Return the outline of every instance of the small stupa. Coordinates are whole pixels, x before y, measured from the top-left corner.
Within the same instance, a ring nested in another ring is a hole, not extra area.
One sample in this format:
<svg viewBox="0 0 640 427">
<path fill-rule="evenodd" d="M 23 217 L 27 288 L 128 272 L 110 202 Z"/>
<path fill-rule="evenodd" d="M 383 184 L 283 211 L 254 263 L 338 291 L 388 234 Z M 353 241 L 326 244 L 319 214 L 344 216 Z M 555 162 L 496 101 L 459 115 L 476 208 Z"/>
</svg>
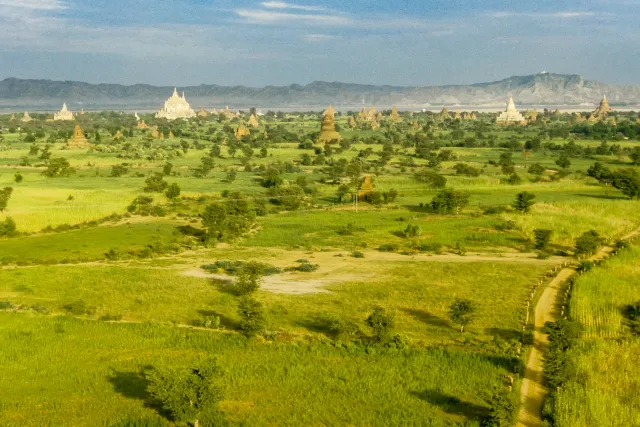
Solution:
<svg viewBox="0 0 640 427">
<path fill-rule="evenodd" d="M 254 128 L 258 128 L 260 125 L 255 115 L 256 114 L 251 114 L 250 118 L 249 119 L 249 125 Z"/>
<path fill-rule="evenodd" d="M 87 148 L 91 146 L 84 134 L 79 124 L 76 124 L 73 135 L 67 142 L 67 149 L 80 149 Z"/>
<path fill-rule="evenodd" d="M 213 110 L 211 110 L 210 114 L 213 115 L 218 115 L 219 113 L 216 108 L 213 108 Z"/>
<path fill-rule="evenodd" d="M 538 114 L 537 109 L 534 108 L 533 111 L 525 111 L 524 115 L 523 115 L 525 118 L 529 123 L 536 122 L 537 120 L 537 116 Z"/>
<path fill-rule="evenodd" d="M 331 105 L 322 113 L 322 122 L 320 134 L 318 141 L 318 143 L 330 143 L 333 141 L 341 141 L 342 139 L 341 135 L 336 131 L 335 124 L 335 115 L 336 111 Z"/>
<path fill-rule="evenodd" d="M 204 118 L 208 117 L 209 113 L 206 111 L 201 107 L 197 114 L 198 116 L 199 117 Z"/>
<path fill-rule="evenodd" d="M 501 113 L 496 120 L 496 123 L 502 124 L 506 124 L 519 123 L 524 125 L 527 123 L 524 117 L 516 108 L 512 97 L 510 97 L 508 103 L 507 110 Z"/>
<path fill-rule="evenodd" d="M 574 113 L 576 123 L 577 122 L 582 122 L 586 121 L 586 120 L 579 111 Z"/>
<path fill-rule="evenodd" d="M 401 121 L 402 120 L 399 114 L 398 115 L 397 107 L 395 106 L 393 106 L 392 110 L 388 119 L 389 121 L 393 123 L 397 123 Z"/>
<path fill-rule="evenodd" d="M 9 120 L 10 121 L 15 121 L 16 119 L 14 114 L 12 114 Z"/>
<path fill-rule="evenodd" d="M 115 135 L 113 139 L 115 141 L 119 141 L 125 138 L 124 137 L 124 136 L 120 130 L 118 130 Z"/>
<path fill-rule="evenodd" d="M 53 120 L 56 121 L 67 121 L 72 120 L 74 119 L 73 112 L 69 111 L 66 105 L 66 103 L 63 103 L 62 110 L 54 114 L 54 116 Z"/>
<path fill-rule="evenodd" d="M 28 112 L 25 111 L 22 119 L 20 120 L 23 122 L 29 122 L 33 120 L 30 116 Z"/>
<path fill-rule="evenodd" d="M 251 134 L 250 130 L 247 127 L 244 121 L 240 121 L 240 122 L 237 128 L 234 133 L 234 134 L 236 140 L 240 140 L 243 136 L 247 136 Z"/>
<path fill-rule="evenodd" d="M 149 127 L 145 122 L 144 120 L 140 120 L 137 124 L 136 128 L 139 129 L 148 129 Z"/>
<path fill-rule="evenodd" d="M 446 107 L 447 106 L 444 106 L 439 115 L 439 118 L 442 119 L 450 119 L 450 115 Z"/>
<path fill-rule="evenodd" d="M 168 138 L 170 139 L 174 139 L 175 137 L 175 136 L 172 130 L 170 130 L 169 133 Z"/>
<path fill-rule="evenodd" d="M 225 109 L 221 113 L 228 119 L 232 119 L 239 116 L 239 113 L 230 111 L 228 104 Z"/>
<path fill-rule="evenodd" d="M 178 95 L 177 88 L 174 88 L 174 91 L 171 97 L 164 103 L 164 107 L 156 114 L 155 118 L 164 118 L 168 120 L 183 119 L 192 118 L 196 116 L 196 114 L 187 101 L 183 91 L 182 96 Z"/>
<path fill-rule="evenodd" d="M 365 199 L 367 196 L 375 191 L 375 187 L 373 184 L 372 177 L 369 175 L 365 175 L 362 180 L 358 189 L 358 199 Z"/>
<path fill-rule="evenodd" d="M 349 120 L 348 121 L 348 125 L 351 129 L 355 129 L 357 127 L 357 123 L 355 117 L 356 116 L 350 116 Z"/>
<path fill-rule="evenodd" d="M 157 126 L 153 126 L 151 133 L 151 136 L 156 139 L 159 138 L 159 133 L 158 128 Z"/>
<path fill-rule="evenodd" d="M 606 97 L 606 95 L 604 95 L 602 100 L 599 106 L 591 114 L 588 119 L 591 122 L 595 122 L 605 120 L 610 112 L 614 111 L 610 106 Z"/>
</svg>

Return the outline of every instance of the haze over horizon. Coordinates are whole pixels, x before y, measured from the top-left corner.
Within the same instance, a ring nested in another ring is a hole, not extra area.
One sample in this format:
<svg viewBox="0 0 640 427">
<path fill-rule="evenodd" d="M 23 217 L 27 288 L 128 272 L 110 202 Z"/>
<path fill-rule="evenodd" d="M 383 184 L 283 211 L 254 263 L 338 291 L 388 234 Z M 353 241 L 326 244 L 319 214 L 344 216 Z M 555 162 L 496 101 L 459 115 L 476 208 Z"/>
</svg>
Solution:
<svg viewBox="0 0 640 427">
<path fill-rule="evenodd" d="M 637 0 L 584 1 L 546 0 L 514 6 L 512 1 L 500 0 L 484 2 L 434 0 L 428 3 L 411 0 L 388 2 L 357 0 L 344 4 L 335 0 L 283 2 L 279 1 L 178 0 L 159 6 L 150 0 L 114 0 L 105 5 L 91 0 L 0 0 L 0 64 L 0 79 L 11 77 L 82 81 L 92 83 L 147 84 L 167 86 L 210 84 L 258 87 L 273 85 L 306 84 L 316 80 L 402 86 L 422 86 L 475 83 L 500 80 L 513 75 L 527 75 L 546 70 L 558 73 L 579 74 L 588 79 L 615 84 L 640 84 L 639 68 L 640 31 L 635 24 L 640 14 Z"/>
</svg>

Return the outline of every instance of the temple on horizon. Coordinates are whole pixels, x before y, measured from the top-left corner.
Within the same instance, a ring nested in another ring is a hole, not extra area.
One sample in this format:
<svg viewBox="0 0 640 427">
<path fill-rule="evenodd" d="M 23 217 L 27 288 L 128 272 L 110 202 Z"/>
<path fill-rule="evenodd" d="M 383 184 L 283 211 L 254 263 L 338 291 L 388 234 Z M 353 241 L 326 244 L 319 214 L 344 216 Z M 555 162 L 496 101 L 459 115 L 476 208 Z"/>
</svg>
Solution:
<svg viewBox="0 0 640 427">
<path fill-rule="evenodd" d="M 53 120 L 56 121 L 67 121 L 74 120 L 74 116 L 72 112 L 67 109 L 66 103 L 63 103 L 62 110 L 54 114 L 54 116 Z"/>
<path fill-rule="evenodd" d="M 174 88 L 173 95 L 166 101 L 165 101 L 163 109 L 158 112 L 155 117 L 158 118 L 164 118 L 168 120 L 183 119 L 192 118 L 196 116 L 195 112 L 188 103 L 183 92 L 182 96 L 178 95 L 177 88 Z"/>
<path fill-rule="evenodd" d="M 511 96 L 508 103 L 507 110 L 501 113 L 496 120 L 496 123 L 503 124 L 510 124 L 515 123 L 526 124 L 527 122 L 523 115 L 516 109 L 514 102 Z"/>
</svg>

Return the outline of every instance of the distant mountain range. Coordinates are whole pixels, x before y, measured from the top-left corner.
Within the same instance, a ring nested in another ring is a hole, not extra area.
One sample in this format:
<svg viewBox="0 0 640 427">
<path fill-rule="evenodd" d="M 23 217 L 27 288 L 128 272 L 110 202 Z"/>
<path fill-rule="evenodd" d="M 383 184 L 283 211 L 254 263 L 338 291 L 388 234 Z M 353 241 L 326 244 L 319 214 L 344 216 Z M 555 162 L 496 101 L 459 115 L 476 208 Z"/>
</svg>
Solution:
<svg viewBox="0 0 640 427">
<path fill-rule="evenodd" d="M 254 106 L 258 108 L 321 108 L 331 104 L 339 108 L 357 108 L 362 105 L 384 107 L 396 105 L 400 108 L 427 108 L 464 106 L 491 107 L 504 106 L 508 96 L 513 96 L 518 106 L 582 106 L 586 108 L 598 103 L 605 93 L 612 105 L 640 105 L 640 86 L 613 85 L 584 79 L 580 76 L 548 73 L 510 77 L 500 81 L 467 85 L 459 85 L 416 87 L 380 86 L 318 81 L 307 85 L 292 85 L 283 87 L 269 86 L 262 88 L 239 86 L 228 87 L 215 85 L 205 85 L 177 88 L 183 91 L 193 108 L 220 108 L 228 105 L 232 108 L 246 108 Z M 158 110 L 172 92 L 174 87 L 160 87 L 142 84 L 127 86 L 116 84 L 93 84 L 71 81 L 31 80 L 8 78 L 0 82 L 0 107 L 4 109 L 23 109 L 28 108 L 37 110 L 58 109 L 64 101 L 74 110 L 119 109 Z"/>
</svg>

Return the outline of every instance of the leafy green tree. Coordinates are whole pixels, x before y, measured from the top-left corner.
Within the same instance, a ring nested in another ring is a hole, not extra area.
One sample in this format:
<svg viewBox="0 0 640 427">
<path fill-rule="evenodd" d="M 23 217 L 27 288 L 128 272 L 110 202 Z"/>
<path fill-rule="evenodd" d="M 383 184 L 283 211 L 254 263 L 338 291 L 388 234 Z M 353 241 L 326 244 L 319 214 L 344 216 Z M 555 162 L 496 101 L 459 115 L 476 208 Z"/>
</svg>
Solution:
<svg viewBox="0 0 640 427">
<path fill-rule="evenodd" d="M 336 192 L 336 196 L 338 200 L 338 202 L 342 202 L 345 196 L 352 193 L 352 187 L 348 184 L 344 183 L 339 186 Z"/>
<path fill-rule="evenodd" d="M 163 179 L 163 174 L 161 173 L 155 172 L 145 180 L 145 184 L 144 191 L 147 192 L 156 192 L 160 193 L 164 191 L 168 187 L 168 183 Z"/>
<path fill-rule="evenodd" d="M 8 204 L 10 198 L 13 192 L 13 188 L 11 187 L 4 187 L 0 192 L 0 212 L 3 212 L 6 208 Z"/>
<path fill-rule="evenodd" d="M 403 233 L 403 235 L 407 238 L 417 237 L 421 235 L 422 231 L 419 225 L 415 224 L 408 224 Z"/>
<path fill-rule="evenodd" d="M 68 176 L 75 172 L 66 158 L 56 158 L 50 160 L 45 171 L 43 171 L 43 175 L 50 177 L 59 177 Z"/>
<path fill-rule="evenodd" d="M 575 245 L 576 249 L 576 255 L 588 255 L 594 253 L 602 242 L 602 239 L 598 233 L 594 229 L 584 233 L 580 236 L 578 238 Z"/>
<path fill-rule="evenodd" d="M 626 196 L 632 199 L 640 199 L 640 173 L 633 169 L 622 169 L 613 174 L 613 186 L 621 191 Z"/>
<path fill-rule="evenodd" d="M 366 318 L 365 323 L 372 331 L 374 340 L 377 342 L 384 342 L 388 337 L 394 325 L 394 315 L 386 312 L 384 308 L 378 306 L 374 308 L 373 312 Z"/>
<path fill-rule="evenodd" d="M 14 180 L 16 183 L 20 183 L 23 182 L 23 176 L 20 172 L 16 172 L 14 176 Z"/>
<path fill-rule="evenodd" d="M 274 167 L 267 168 L 262 177 L 262 186 L 268 188 L 272 188 L 280 186 L 283 182 L 283 179 L 278 168 Z"/>
<path fill-rule="evenodd" d="M 513 426 L 518 407 L 518 403 L 513 393 L 504 387 L 494 386 L 486 395 L 486 400 L 490 409 L 490 413 L 483 421 L 481 425 L 484 427 L 509 427 Z"/>
<path fill-rule="evenodd" d="M 265 320 L 263 307 L 261 303 L 248 295 L 246 295 L 240 298 L 238 308 L 238 314 L 240 318 L 239 329 L 248 337 L 254 336 L 265 328 L 266 321 Z"/>
<path fill-rule="evenodd" d="M 194 427 L 198 427 L 201 419 L 218 411 L 217 404 L 223 397 L 223 389 L 219 382 L 222 375 L 222 371 L 214 359 L 209 359 L 192 368 L 187 369 L 179 368 L 154 369 L 145 375 L 148 382 L 147 391 L 152 398 L 162 404 L 163 409 L 171 413 L 175 420 L 183 422 L 192 422 Z"/>
<path fill-rule="evenodd" d="M 640 301 L 636 302 L 637 303 L 627 305 L 623 310 L 623 314 L 627 321 L 633 333 L 640 336 Z"/>
<path fill-rule="evenodd" d="M 242 296 L 254 293 L 256 291 L 260 288 L 263 274 L 264 274 L 264 264 L 252 261 L 244 264 L 238 273 L 234 288 L 235 291 L 238 296 Z"/>
<path fill-rule="evenodd" d="M 444 189 L 437 194 L 433 199 L 431 203 L 432 209 L 437 212 L 443 214 L 451 213 L 455 212 L 457 216 L 463 208 L 469 204 L 470 193 L 463 191 L 457 191 L 453 189 Z"/>
<path fill-rule="evenodd" d="M 525 191 L 517 194 L 516 198 L 512 205 L 515 210 L 522 213 L 528 213 L 533 205 L 535 204 L 534 200 L 536 196 L 532 193 Z"/>
<path fill-rule="evenodd" d="M 563 169 L 567 169 L 571 166 L 571 162 L 567 156 L 565 155 L 561 155 L 556 162 L 557 165 Z"/>
<path fill-rule="evenodd" d="M 226 180 L 228 183 L 232 183 L 236 180 L 237 174 L 236 170 L 235 169 L 231 169 L 227 171 L 226 176 Z"/>
<path fill-rule="evenodd" d="M 16 222 L 10 217 L 6 217 L 8 218 L 5 218 L 4 222 L 0 222 L 0 236 L 4 236 L 11 237 L 15 235 L 16 233 L 16 228 L 17 230 Z"/>
<path fill-rule="evenodd" d="M 503 152 L 500 156 L 498 163 L 499 166 L 501 166 L 502 172 L 505 174 L 512 174 L 515 170 L 514 166 L 515 166 L 513 159 L 513 154 L 510 152 Z"/>
<path fill-rule="evenodd" d="M 171 173 L 173 169 L 173 164 L 169 162 L 168 162 L 163 165 L 163 169 L 162 173 L 164 176 L 168 176 L 172 174 Z"/>
<path fill-rule="evenodd" d="M 457 299 L 449 306 L 449 316 L 452 322 L 461 326 L 460 332 L 464 332 L 464 327 L 472 322 L 474 315 L 475 311 L 475 307 L 473 303 L 469 300 L 463 299 Z"/>
<path fill-rule="evenodd" d="M 180 195 L 181 194 L 181 190 L 178 184 L 176 183 L 171 183 L 173 184 L 169 185 L 165 191 L 165 195 L 168 199 L 173 200 L 177 199 Z"/>
<path fill-rule="evenodd" d="M 129 169 L 125 166 L 121 164 L 119 165 L 113 165 L 111 169 L 110 176 L 113 177 L 119 177 L 123 175 L 127 174 Z"/>
<path fill-rule="evenodd" d="M 635 146 L 629 155 L 629 156 L 633 164 L 637 166 L 638 165 L 640 165 L 640 147 L 636 146 L 636 148 Z"/>
<path fill-rule="evenodd" d="M 545 250 L 549 244 L 552 234 L 552 230 L 542 229 L 535 229 L 534 232 L 535 240 L 535 244 L 534 248 L 538 250 Z"/>
<path fill-rule="evenodd" d="M 433 188 L 443 188 L 446 186 L 447 180 L 444 176 L 438 174 L 427 170 L 422 171 L 418 172 L 414 175 L 414 179 L 419 182 L 425 183 L 428 187 Z"/>
<path fill-rule="evenodd" d="M 535 164 L 530 165 L 527 172 L 533 175 L 540 176 L 544 174 L 545 170 L 545 168 L 541 165 L 539 163 L 535 163 Z"/>
</svg>

